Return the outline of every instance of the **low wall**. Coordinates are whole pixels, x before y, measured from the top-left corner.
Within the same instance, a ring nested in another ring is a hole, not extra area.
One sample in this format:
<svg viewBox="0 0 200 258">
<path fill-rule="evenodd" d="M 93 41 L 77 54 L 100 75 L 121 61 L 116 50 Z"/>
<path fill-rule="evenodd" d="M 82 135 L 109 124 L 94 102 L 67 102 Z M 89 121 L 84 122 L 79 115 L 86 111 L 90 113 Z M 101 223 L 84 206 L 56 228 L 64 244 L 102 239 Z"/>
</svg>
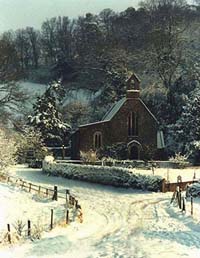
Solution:
<svg viewBox="0 0 200 258">
<path fill-rule="evenodd" d="M 71 179 L 75 179 L 94 183 L 98 183 L 108 185 L 123 187 L 128 187 L 136 189 L 140 189 L 152 191 L 162 191 L 162 178 L 158 176 L 148 175 L 142 175 L 138 173 L 135 173 L 128 169 L 124 168 L 117 167 L 85 165 L 66 163 L 57 162 L 53 160 L 53 157 L 46 157 L 43 163 L 43 171 L 48 174 L 56 176 L 60 176 Z"/>
</svg>

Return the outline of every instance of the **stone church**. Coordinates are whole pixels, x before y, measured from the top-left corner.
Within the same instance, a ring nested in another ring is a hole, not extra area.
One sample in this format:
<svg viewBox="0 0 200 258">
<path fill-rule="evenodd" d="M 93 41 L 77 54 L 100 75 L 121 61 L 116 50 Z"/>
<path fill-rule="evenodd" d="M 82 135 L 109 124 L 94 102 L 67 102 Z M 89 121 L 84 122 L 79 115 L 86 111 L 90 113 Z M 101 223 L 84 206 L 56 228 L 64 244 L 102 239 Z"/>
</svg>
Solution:
<svg viewBox="0 0 200 258">
<path fill-rule="evenodd" d="M 126 143 L 127 145 L 127 159 L 134 159 L 132 160 L 144 159 L 146 151 L 155 153 L 157 159 L 159 158 L 159 154 L 164 148 L 164 140 L 162 131 L 160 131 L 158 121 L 145 104 L 140 97 L 140 81 L 134 73 L 127 81 L 127 91 L 125 96 L 112 106 L 112 107 L 104 116 L 101 121 L 96 122 L 79 126 L 78 130 L 72 135 L 72 159 L 80 159 L 80 152 L 86 152 L 90 150 L 96 150 L 105 146 L 111 146 L 115 144 Z"/>
</svg>

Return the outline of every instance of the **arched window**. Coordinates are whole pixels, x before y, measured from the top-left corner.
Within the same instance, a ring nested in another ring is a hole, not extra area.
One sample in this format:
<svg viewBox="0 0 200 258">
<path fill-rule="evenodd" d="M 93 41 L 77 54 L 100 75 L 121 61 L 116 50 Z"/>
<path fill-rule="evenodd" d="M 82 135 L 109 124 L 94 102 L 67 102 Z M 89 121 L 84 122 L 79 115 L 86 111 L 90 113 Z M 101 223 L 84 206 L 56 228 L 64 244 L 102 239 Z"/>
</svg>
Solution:
<svg viewBox="0 0 200 258">
<path fill-rule="evenodd" d="M 135 112 L 130 112 L 128 118 L 128 136 L 134 136 L 138 135 L 138 114 Z"/>
<path fill-rule="evenodd" d="M 100 132 L 95 132 L 93 138 L 93 144 L 95 149 L 97 149 L 101 147 L 102 147 L 102 133 Z"/>
</svg>

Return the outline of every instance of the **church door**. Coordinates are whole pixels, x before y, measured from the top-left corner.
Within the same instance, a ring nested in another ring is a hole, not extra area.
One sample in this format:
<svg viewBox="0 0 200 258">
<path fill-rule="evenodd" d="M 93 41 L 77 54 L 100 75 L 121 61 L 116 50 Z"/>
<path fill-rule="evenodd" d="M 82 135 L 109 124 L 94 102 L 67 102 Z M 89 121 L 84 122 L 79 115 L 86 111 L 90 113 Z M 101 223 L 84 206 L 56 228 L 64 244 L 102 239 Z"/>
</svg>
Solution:
<svg viewBox="0 0 200 258">
<path fill-rule="evenodd" d="M 138 160 L 139 158 L 139 151 L 138 147 L 139 146 L 133 145 L 130 150 L 130 159 L 134 160 Z"/>
</svg>

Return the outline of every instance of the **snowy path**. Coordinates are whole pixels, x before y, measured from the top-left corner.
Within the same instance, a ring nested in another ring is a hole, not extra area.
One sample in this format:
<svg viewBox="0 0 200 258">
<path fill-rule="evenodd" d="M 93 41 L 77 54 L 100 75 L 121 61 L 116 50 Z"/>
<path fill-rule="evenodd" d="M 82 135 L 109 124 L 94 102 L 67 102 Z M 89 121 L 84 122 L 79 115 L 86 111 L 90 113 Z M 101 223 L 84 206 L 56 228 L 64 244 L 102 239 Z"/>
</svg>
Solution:
<svg viewBox="0 0 200 258">
<path fill-rule="evenodd" d="M 51 233 L 46 233 L 40 241 L 32 243 L 26 243 L 22 245 L 0 250 L 0 257 L 17 258 L 26 257 L 59 258 L 63 257 L 76 258 L 94 258 L 98 257 L 115 258 L 173 258 L 186 257 L 195 258 L 200 257 L 200 225 L 189 216 L 182 215 L 178 209 L 169 206 L 171 194 L 153 193 L 148 193 L 87 183 L 83 182 L 74 181 L 56 177 L 48 177 L 38 170 L 22 168 L 18 167 L 14 172 L 18 176 L 38 184 L 51 185 L 58 185 L 59 190 L 69 188 L 77 196 L 83 209 L 84 219 L 83 224 L 72 223 L 67 229 L 63 228 L 56 228 Z M 15 256 L 11 253 L 15 251 Z"/>
</svg>

